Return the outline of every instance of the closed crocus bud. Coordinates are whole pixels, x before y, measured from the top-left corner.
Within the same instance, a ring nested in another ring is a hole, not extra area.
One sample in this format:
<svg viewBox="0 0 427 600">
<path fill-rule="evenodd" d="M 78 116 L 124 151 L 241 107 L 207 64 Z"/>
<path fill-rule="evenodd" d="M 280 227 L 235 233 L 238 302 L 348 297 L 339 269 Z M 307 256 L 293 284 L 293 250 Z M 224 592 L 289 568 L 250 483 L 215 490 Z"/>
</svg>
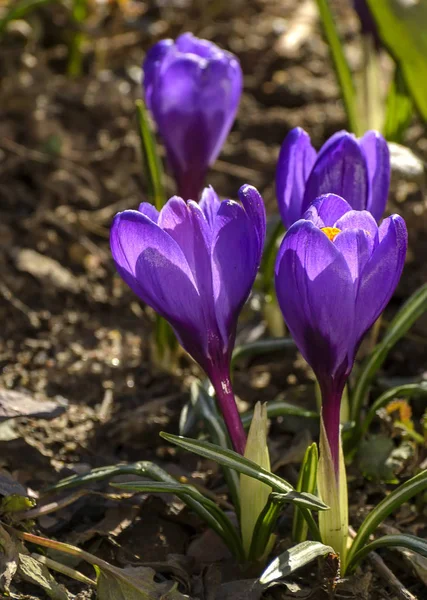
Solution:
<svg viewBox="0 0 427 600">
<path fill-rule="evenodd" d="M 164 40 L 156 44 L 148 53 L 143 66 L 144 78 L 145 101 L 153 116 L 166 148 L 168 161 L 175 177 L 179 195 L 187 199 L 198 200 L 203 187 L 208 168 L 217 158 L 234 121 L 242 90 L 242 73 L 238 59 L 232 54 L 221 49 L 214 43 L 196 38 L 189 32 L 178 37 L 176 41 Z"/>
<path fill-rule="evenodd" d="M 329 193 L 316 200 L 307 211 L 287 232 L 278 253 L 275 270 L 275 282 L 278 301 L 288 327 L 300 351 L 315 373 L 322 392 L 322 415 L 335 469 L 338 473 L 340 404 L 343 389 L 354 363 L 356 352 L 364 335 L 380 315 L 389 301 L 401 276 L 407 248 L 407 232 L 404 220 L 396 214 L 386 218 L 379 227 L 369 211 L 355 211 L 343 198 Z"/>
<path fill-rule="evenodd" d="M 386 141 L 378 132 L 369 131 L 360 139 L 345 131 L 341 131 L 330 137 L 317 154 L 312 146 L 309 135 L 302 129 L 298 127 L 289 132 L 282 145 L 276 169 L 276 190 L 279 209 L 283 223 L 287 229 L 302 216 L 312 202 L 322 194 L 331 193 L 343 196 L 354 210 L 368 210 L 377 222 L 382 218 L 387 201 L 390 182 L 390 160 L 388 147 Z"/>
<path fill-rule="evenodd" d="M 139 211 L 127 210 L 116 215 L 112 226 L 110 240 L 113 257 L 119 274 L 138 296 L 171 324 L 182 346 L 203 368 L 211 380 L 234 447 L 243 455 L 246 438 L 237 409 L 231 385 L 229 372 L 238 316 L 252 288 L 260 262 L 265 236 L 266 218 L 263 200 L 255 188 L 245 185 L 239 191 L 240 203 L 230 200 L 221 202 L 212 188 L 205 188 L 200 204 L 173 196 L 159 212 L 149 203 L 140 204 Z"/>
<path fill-rule="evenodd" d="M 269 496 L 272 490 L 270 486 L 251 477 L 241 474 L 240 479 L 241 523 L 241 527 L 243 546 L 247 556 L 249 555 L 254 529 L 259 516 L 266 505 Z M 270 463 L 269 452 L 267 444 L 267 405 L 262 405 L 258 402 L 255 406 L 254 413 L 248 435 L 244 456 L 265 470 L 270 471 Z"/>
</svg>

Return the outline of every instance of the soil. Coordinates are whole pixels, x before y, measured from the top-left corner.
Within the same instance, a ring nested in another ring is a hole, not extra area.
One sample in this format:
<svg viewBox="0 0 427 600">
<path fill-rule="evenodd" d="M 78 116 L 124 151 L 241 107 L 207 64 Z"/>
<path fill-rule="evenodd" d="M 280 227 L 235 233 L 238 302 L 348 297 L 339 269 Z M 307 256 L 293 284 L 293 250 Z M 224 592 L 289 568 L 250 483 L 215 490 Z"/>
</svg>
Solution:
<svg viewBox="0 0 427 600">
<path fill-rule="evenodd" d="M 147 199 L 147 186 L 141 166 L 134 102 L 140 95 L 140 67 L 146 50 L 159 39 L 191 31 L 239 55 L 244 73 L 244 92 L 237 120 L 208 181 L 223 197 L 234 197 L 243 182 L 259 187 L 271 215 L 276 214 L 274 184 L 275 164 L 283 136 L 296 125 L 306 128 L 317 148 L 331 134 L 347 124 L 325 41 L 311 0 L 269 0 L 126 2 L 92 3 L 84 31 L 82 73 L 74 77 L 66 73 L 70 41 L 76 29 L 69 10 L 60 3 L 47 4 L 11 26 L 0 41 L 0 365 L 0 388 L 28 393 L 41 404 L 48 399 L 65 406 L 54 418 L 22 418 L 0 424 L 1 468 L 35 495 L 65 476 L 124 461 L 153 460 L 171 473 L 204 486 L 224 500 L 224 486 L 218 466 L 170 448 L 157 434 L 163 430 L 175 433 L 197 369 L 182 353 L 173 372 L 166 372 L 153 359 L 152 337 L 154 314 L 140 304 L 115 273 L 108 245 L 109 226 L 115 213 Z M 223 547 L 177 499 L 154 494 L 118 498 L 105 481 L 90 488 L 97 491 L 36 520 L 35 532 L 80 546 L 117 565 L 153 564 L 158 576 L 178 580 L 180 590 L 194 598 L 239 598 L 249 594 L 246 574 L 230 561 Z M 315 408 L 312 377 L 294 349 L 285 354 L 243 362 L 236 367 L 235 388 L 243 409 L 285 393 L 287 399 Z M 385 324 L 405 299 L 426 279 L 427 223 L 425 185 L 395 179 L 389 208 L 406 216 L 410 230 L 410 249 L 405 274 L 385 316 Z M 280 474 L 294 484 L 306 442 L 317 437 L 317 430 L 297 418 L 281 418 L 271 424 L 271 457 Z M 380 376 L 385 383 L 402 378 L 426 378 L 427 319 L 425 315 L 391 352 Z M 398 597 L 369 560 L 358 575 L 337 588 L 337 597 L 379 599 Z M 392 486 L 366 481 L 354 464 L 350 469 L 352 523 L 356 530 L 368 508 L 376 504 Z M 313 565 L 293 578 L 294 590 L 281 586 L 266 592 L 269 598 L 327 598 L 324 581 Z M 384 561 L 416 598 L 425 598 L 426 565 L 423 578 L 397 552 L 383 552 Z M 349 61 L 358 68 L 358 24 L 348 2 L 334 2 L 341 34 L 348 43 Z M 421 499 L 387 522 L 402 531 L 426 536 L 426 502 Z M 427 158 L 425 128 L 415 117 L 404 142 L 420 156 Z M 240 326 L 239 343 L 267 333 L 258 311 Z M 13 584 L 14 598 L 49 598 L 40 589 L 17 578 Z M 89 587 L 61 575 L 57 578 L 79 599 L 96 597 Z M 426 458 L 426 448 L 418 448 L 416 456 L 402 466 L 399 479 L 416 472 Z M 279 548 L 290 544 L 291 513 L 286 510 L 280 523 Z M 414 419 L 418 427 L 424 406 L 414 405 Z M 173 193 L 173 181 L 168 179 L 169 193 Z"/>
</svg>

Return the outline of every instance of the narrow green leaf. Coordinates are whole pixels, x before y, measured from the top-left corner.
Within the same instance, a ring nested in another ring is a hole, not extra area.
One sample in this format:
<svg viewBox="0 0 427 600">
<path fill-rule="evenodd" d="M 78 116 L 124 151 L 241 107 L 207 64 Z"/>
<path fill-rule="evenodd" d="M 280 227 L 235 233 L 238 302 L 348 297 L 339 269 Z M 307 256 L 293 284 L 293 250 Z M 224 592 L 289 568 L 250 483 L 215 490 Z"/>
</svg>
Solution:
<svg viewBox="0 0 427 600">
<path fill-rule="evenodd" d="M 142 99 L 136 100 L 136 105 L 141 145 L 142 154 L 144 165 L 144 173 L 146 174 L 149 191 L 148 193 L 150 200 L 158 210 L 161 210 L 166 200 L 165 192 L 163 183 L 164 179 L 162 164 L 158 152 L 156 140 L 151 125 L 149 114 Z"/>
<path fill-rule="evenodd" d="M 415 396 L 422 396 L 427 395 L 427 382 L 421 382 L 421 383 L 401 385 L 390 389 L 383 393 L 369 408 L 362 424 L 360 434 L 361 436 L 365 435 L 369 428 L 369 427 L 377 412 L 379 410 L 385 406 L 394 399 L 403 397 L 408 398 Z"/>
<path fill-rule="evenodd" d="M 328 0 L 317 0 L 318 7 L 325 36 L 329 47 L 341 92 L 350 128 L 357 136 L 363 133 L 357 118 L 357 110 L 355 89 L 351 73 L 337 29 L 335 25 L 335 20 L 330 8 Z"/>
<path fill-rule="evenodd" d="M 282 416 L 294 416 L 312 419 L 319 420 L 319 413 L 301 407 L 284 401 L 275 401 L 267 403 L 267 417 L 270 419 Z M 253 411 L 248 411 L 242 415 L 242 421 L 245 428 L 249 427 L 253 415 Z"/>
<path fill-rule="evenodd" d="M 423 119 L 427 121 L 427 33 L 425 25 L 427 21 L 427 4 L 423 2 L 403 2 L 399 0 L 368 0 L 369 7 L 374 17 L 382 40 L 400 67 L 405 82 Z"/>
<path fill-rule="evenodd" d="M 314 494 L 316 490 L 318 459 L 318 453 L 317 444 L 313 443 L 306 450 L 303 461 L 301 465 L 299 476 L 296 488 L 297 492 L 306 492 Z M 305 519 L 303 514 L 296 506 L 294 514 L 292 532 L 292 538 L 294 542 L 298 543 L 306 540 L 308 532 L 308 524 Z"/>
<path fill-rule="evenodd" d="M 291 500 L 287 498 L 288 494 L 271 493 L 263 510 L 259 516 L 254 529 L 249 554 L 249 561 L 255 561 L 261 558 L 265 552 L 275 528 L 279 516 L 282 509 L 285 504 L 291 502 Z"/>
<path fill-rule="evenodd" d="M 290 484 L 281 478 L 263 469 L 253 462 L 244 458 L 239 454 L 231 450 L 225 449 L 208 442 L 194 440 L 161 432 L 160 436 L 172 443 L 189 451 L 219 463 L 228 467 L 265 483 L 270 486 L 275 491 L 287 494 L 294 491 L 293 503 L 314 510 L 326 510 L 329 508 L 314 495 L 306 493 L 297 493 Z"/>
<path fill-rule="evenodd" d="M 352 418 L 356 423 L 359 429 L 361 425 L 360 421 L 362 408 L 364 403 L 371 383 L 376 373 L 383 363 L 391 349 L 401 337 L 403 337 L 416 321 L 427 309 L 427 284 L 424 284 L 412 295 L 402 307 L 391 322 L 384 337 L 364 363 L 358 375 L 357 381 L 353 391 L 351 400 Z"/>
<path fill-rule="evenodd" d="M 281 352 L 289 348 L 296 348 L 295 343 L 293 339 L 289 337 L 283 338 L 272 338 L 260 340 L 235 347 L 232 357 L 232 368 L 236 362 L 242 359 L 248 359 L 269 354 Z"/>
<path fill-rule="evenodd" d="M 240 537 L 235 527 L 221 509 L 210 499 L 205 496 L 196 488 L 187 484 L 182 484 L 178 482 L 170 483 L 143 481 L 138 481 L 134 482 L 110 483 L 112 487 L 129 491 L 159 493 L 169 493 L 174 494 L 190 507 L 194 509 L 194 502 L 187 502 L 191 499 L 205 508 L 207 513 L 211 515 L 215 521 L 212 520 L 206 521 L 206 513 L 203 513 L 205 521 L 219 534 L 236 557 L 243 558 L 243 550 Z M 220 529 L 216 525 L 220 524 Z"/>
<path fill-rule="evenodd" d="M 347 566 L 349 571 L 353 571 L 364 558 L 371 552 L 383 547 L 401 547 L 406 548 L 427 558 L 427 541 L 415 536 L 407 534 L 397 534 L 384 536 L 367 544 L 361 548 L 353 555 L 351 563 Z"/>
<path fill-rule="evenodd" d="M 94 469 L 88 473 L 80 476 L 77 475 L 69 477 L 46 489 L 44 493 L 50 493 L 62 491 L 71 488 L 79 486 L 86 486 L 97 481 L 108 480 L 120 475 L 129 474 L 136 475 L 142 477 L 147 477 L 157 482 L 161 482 L 165 484 L 177 485 L 177 480 L 155 464 L 148 461 L 143 461 L 131 464 L 110 466 Z M 187 494 L 185 502 L 196 514 L 224 539 L 224 528 L 210 509 L 206 509 L 203 503 L 195 499 L 195 497 Z M 200 495 L 205 500 L 204 496 Z M 227 539 L 224 540 L 228 543 Z"/>
<path fill-rule="evenodd" d="M 383 135 L 389 141 L 401 143 L 404 133 L 410 124 L 413 114 L 413 102 L 408 92 L 400 66 L 396 65 L 395 74 L 389 89 L 386 101 L 386 110 L 385 121 L 383 129 Z"/>
<path fill-rule="evenodd" d="M 383 521 L 403 504 L 413 497 L 427 489 L 427 471 L 426 469 L 400 486 L 381 501 L 367 516 L 360 527 L 358 532 L 349 550 L 347 560 L 348 565 L 353 564 L 354 558 L 365 545 L 370 535 L 374 534 L 379 524 Z"/>
<path fill-rule="evenodd" d="M 277 557 L 263 572 L 259 580 L 261 584 L 266 585 L 285 577 L 317 558 L 334 552 L 333 548 L 316 541 L 305 541 L 294 546 Z"/>
</svg>

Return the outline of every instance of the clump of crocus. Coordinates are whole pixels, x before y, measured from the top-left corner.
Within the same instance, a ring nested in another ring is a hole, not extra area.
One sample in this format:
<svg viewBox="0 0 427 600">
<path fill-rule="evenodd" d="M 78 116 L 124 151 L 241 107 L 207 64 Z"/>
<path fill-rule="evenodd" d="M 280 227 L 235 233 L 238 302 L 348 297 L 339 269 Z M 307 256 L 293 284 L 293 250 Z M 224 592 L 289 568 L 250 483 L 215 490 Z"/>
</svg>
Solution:
<svg viewBox="0 0 427 600">
<path fill-rule="evenodd" d="M 191 33 L 185 33 L 178 37 L 174 43 L 171 39 L 159 41 L 148 53 L 143 66 L 144 74 L 143 83 L 146 103 L 153 116 L 165 146 L 168 160 L 176 181 L 179 195 L 187 199 L 198 200 L 203 187 L 208 167 L 215 161 L 230 130 L 235 118 L 242 90 L 242 73 L 238 59 L 232 54 L 219 48 L 214 43 L 194 37 Z"/>
<path fill-rule="evenodd" d="M 322 498 L 332 509 L 319 517 L 323 543 L 329 543 L 344 556 L 347 530 L 347 510 L 345 472 L 340 441 L 340 404 L 343 390 L 353 366 L 357 350 L 364 335 L 379 316 L 389 301 L 401 276 L 407 248 L 407 232 L 404 220 L 398 215 L 389 216 L 379 227 L 369 211 L 355 211 L 344 199 L 334 194 L 326 194 L 315 201 L 300 220 L 293 224 L 285 235 L 276 260 L 275 279 L 277 298 L 288 327 L 301 353 L 315 372 L 322 393 L 321 460 L 319 464 L 318 487 Z"/>
<path fill-rule="evenodd" d="M 369 131 L 360 139 L 345 131 L 341 131 L 331 136 L 317 154 L 311 143 L 309 135 L 301 128 L 297 127 L 289 132 L 282 145 L 277 165 L 276 176 L 276 190 L 279 209 L 283 223 L 287 229 L 301 217 L 315 199 L 326 193 L 332 193 L 342 196 L 354 210 L 368 210 L 378 222 L 382 218 L 387 201 L 390 181 L 390 162 L 388 146 L 384 138 L 376 131 Z"/>
<path fill-rule="evenodd" d="M 266 218 L 263 200 L 255 188 L 245 185 L 239 191 L 240 204 L 229 199 L 221 202 L 212 188 L 205 188 L 199 205 L 193 201 L 186 202 L 180 197 L 172 197 L 159 212 L 149 203 L 141 203 L 139 211 L 127 210 L 116 215 L 112 226 L 110 240 L 113 257 L 119 274 L 138 296 L 171 324 L 182 346 L 199 364 L 210 378 L 234 448 L 243 455 L 246 439 L 233 394 L 230 379 L 230 362 L 235 340 L 237 319 L 253 285 L 260 262 L 265 236 Z"/>
</svg>

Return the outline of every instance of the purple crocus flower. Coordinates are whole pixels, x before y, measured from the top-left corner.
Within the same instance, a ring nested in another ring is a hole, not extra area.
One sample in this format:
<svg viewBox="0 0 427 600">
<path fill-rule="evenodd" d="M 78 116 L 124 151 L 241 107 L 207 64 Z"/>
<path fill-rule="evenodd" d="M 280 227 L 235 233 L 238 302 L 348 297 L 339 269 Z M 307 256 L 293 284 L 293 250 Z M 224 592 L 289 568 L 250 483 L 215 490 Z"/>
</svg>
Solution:
<svg viewBox="0 0 427 600">
<path fill-rule="evenodd" d="M 312 146 L 309 135 L 302 129 L 298 127 L 291 130 L 283 142 L 279 156 L 276 173 L 276 190 L 279 208 L 283 223 L 287 229 L 301 217 L 315 199 L 325 193 L 333 193 L 344 197 L 354 210 L 368 210 L 378 222 L 382 218 L 386 205 L 390 181 L 390 163 L 388 146 L 384 138 L 376 131 L 369 131 L 360 139 L 345 131 L 338 132 L 329 138 L 317 154 Z"/>
<path fill-rule="evenodd" d="M 243 455 L 246 439 L 232 391 L 229 372 L 238 316 L 252 288 L 260 262 L 265 236 L 266 218 L 263 200 L 255 188 L 245 185 L 239 191 L 240 203 L 230 200 L 220 201 L 212 188 L 205 188 L 199 204 L 173 196 L 159 212 L 149 203 L 141 203 L 139 211 L 127 210 L 117 214 L 112 225 L 110 240 L 113 257 L 119 274 L 136 294 L 171 324 L 182 346 L 203 368 L 212 382 L 234 448 Z"/>
<path fill-rule="evenodd" d="M 404 220 L 396 214 L 386 218 L 379 227 L 369 211 L 356 211 L 342 198 L 334 194 L 326 194 L 315 201 L 300 220 L 290 227 L 284 238 L 276 260 L 275 279 L 277 298 L 288 327 L 300 351 L 315 372 L 322 392 L 322 414 L 335 467 L 338 470 L 339 424 L 341 395 L 355 359 L 356 352 L 364 335 L 379 316 L 389 301 L 401 276 L 407 248 L 407 232 Z"/>
<path fill-rule="evenodd" d="M 381 47 L 381 40 L 378 32 L 378 28 L 374 17 L 372 13 L 366 0 L 353 0 L 353 6 L 358 16 L 360 23 L 361 27 L 361 31 L 363 35 L 371 35 L 375 45 L 375 48 L 378 52 Z"/>
<path fill-rule="evenodd" d="M 166 148 L 168 160 L 174 175 L 180 195 L 187 199 L 198 200 L 203 187 L 208 168 L 217 158 L 234 121 L 242 90 L 242 72 L 238 59 L 232 54 L 221 49 L 214 43 L 196 38 L 190 33 L 184 33 L 175 40 L 161 40 L 148 52 L 143 66 L 144 78 L 145 101 L 153 116 Z"/>
</svg>

